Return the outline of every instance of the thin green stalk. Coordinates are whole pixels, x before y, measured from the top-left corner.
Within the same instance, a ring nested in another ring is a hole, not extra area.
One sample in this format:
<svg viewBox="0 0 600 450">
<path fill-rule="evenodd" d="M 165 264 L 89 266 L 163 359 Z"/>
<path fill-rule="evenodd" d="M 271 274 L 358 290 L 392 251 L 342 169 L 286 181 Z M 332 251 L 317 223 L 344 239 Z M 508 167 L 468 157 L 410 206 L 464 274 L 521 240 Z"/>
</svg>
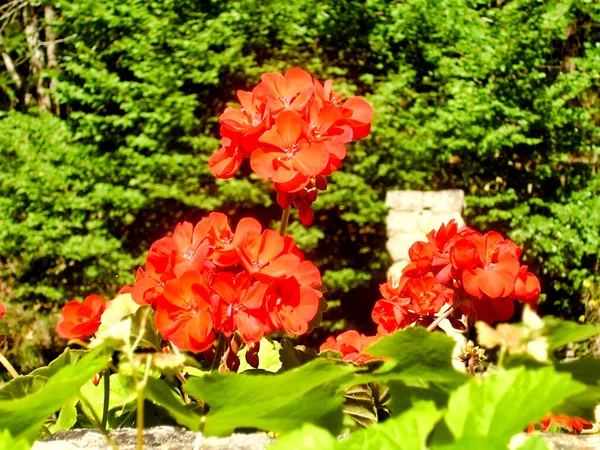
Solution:
<svg viewBox="0 0 600 450">
<path fill-rule="evenodd" d="M 92 416 L 92 420 L 94 423 L 95 427 L 99 429 L 105 437 L 107 441 L 113 450 L 119 450 L 119 449 L 116 443 L 112 438 L 109 433 L 105 428 L 101 426 L 101 422 L 95 411 L 93 406 L 89 402 L 82 394 L 79 397 L 80 402 L 86 406 Z"/>
<path fill-rule="evenodd" d="M 19 374 L 9 361 L 6 359 L 2 353 L 0 353 L 0 362 L 6 369 L 9 372 L 13 379 L 19 378 L 20 376 Z"/>
<path fill-rule="evenodd" d="M 110 395 L 110 369 L 108 368 L 103 372 L 104 388 L 103 408 L 102 421 L 102 428 L 106 429 L 108 418 L 109 407 Z"/>
<path fill-rule="evenodd" d="M 287 227 L 288 226 L 289 218 L 291 210 L 291 205 L 285 208 L 282 213 L 281 221 L 279 230 L 279 234 L 282 236 L 284 235 Z"/>
<path fill-rule="evenodd" d="M 144 410 L 145 390 L 147 383 L 149 375 L 151 363 L 151 356 L 152 355 L 148 354 L 146 364 L 144 376 L 140 383 L 138 383 L 137 388 L 137 421 L 136 450 L 143 450 L 144 444 L 143 437 L 144 439 Z"/>
</svg>

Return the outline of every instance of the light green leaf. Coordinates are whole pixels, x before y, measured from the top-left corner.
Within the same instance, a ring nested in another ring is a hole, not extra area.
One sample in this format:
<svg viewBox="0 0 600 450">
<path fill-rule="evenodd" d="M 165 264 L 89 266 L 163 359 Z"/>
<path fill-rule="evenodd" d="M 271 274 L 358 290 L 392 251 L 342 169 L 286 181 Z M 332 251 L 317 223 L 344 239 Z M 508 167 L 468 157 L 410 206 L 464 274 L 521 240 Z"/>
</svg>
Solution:
<svg viewBox="0 0 600 450">
<path fill-rule="evenodd" d="M 445 434 L 443 428 L 438 429 L 438 433 L 434 436 L 435 448 L 473 448 L 473 445 L 482 445 L 486 448 L 506 448 L 511 438 L 529 424 L 539 420 L 547 413 L 568 397 L 578 393 L 585 389 L 584 385 L 571 379 L 569 375 L 555 372 L 551 367 L 534 370 L 527 370 L 520 368 L 492 373 L 484 378 L 475 378 L 452 393 L 449 400 L 447 411 L 444 418 L 449 434 Z"/>
<path fill-rule="evenodd" d="M 110 361 L 110 355 L 103 347 L 90 352 L 74 364 L 67 365 L 58 370 L 43 387 L 32 394 L 20 399 L 0 400 L 0 429 L 8 429 L 14 437 L 23 437 L 31 440 L 35 439 L 46 418 L 61 408 L 64 403 L 69 401 L 77 396 L 82 385 L 107 367 Z"/>
<path fill-rule="evenodd" d="M 180 425 L 184 426 L 193 431 L 198 431 L 203 417 L 192 410 L 198 405 L 185 405 L 181 396 L 172 389 L 165 381 L 151 377 L 147 381 L 147 385 L 145 389 L 145 397 L 160 406 L 166 409 L 169 413 Z"/>
<path fill-rule="evenodd" d="M 237 428 L 254 428 L 268 431 L 283 432 L 291 431 L 306 423 L 311 423 L 328 429 L 335 433 L 340 431 L 342 424 L 343 382 L 347 382 L 352 372 L 356 369 L 349 365 L 342 365 L 326 360 L 317 359 L 300 367 L 275 375 L 242 373 L 242 374 L 231 373 L 224 375 L 212 374 L 199 378 L 190 378 L 184 386 L 184 391 L 191 395 L 208 403 L 210 410 L 206 417 L 205 432 L 210 435 L 227 435 Z"/>
<path fill-rule="evenodd" d="M 280 357 L 281 344 L 268 338 L 263 338 L 260 342 L 260 348 L 258 353 L 259 361 L 258 369 L 264 370 L 270 372 L 276 373 L 282 368 L 282 363 Z M 249 347 L 244 347 L 238 354 L 240 361 L 240 366 L 238 370 L 238 373 L 254 369 L 245 361 L 245 354 L 248 348 Z"/>
<path fill-rule="evenodd" d="M 0 433 L 0 450 L 30 450 L 31 446 L 25 439 L 19 438 L 20 439 L 13 438 L 8 430 L 2 430 Z"/>
<path fill-rule="evenodd" d="M 79 400 L 76 398 L 74 398 L 65 403 L 61 409 L 56 422 L 47 425 L 49 431 L 53 434 L 59 431 L 69 430 L 74 426 L 77 421 L 77 411 L 76 406 Z"/>
<path fill-rule="evenodd" d="M 570 343 L 583 341 L 595 336 L 600 335 L 600 326 L 591 324 L 579 324 L 575 322 L 567 321 L 552 317 L 544 317 L 545 333 L 548 336 L 549 350 L 552 351 Z"/>
<path fill-rule="evenodd" d="M 361 450 L 366 449 L 389 450 L 425 450 L 427 438 L 442 415 L 442 412 L 438 410 L 433 402 L 418 402 L 411 409 L 396 417 L 389 419 L 382 423 L 366 429 L 360 430 L 353 434 L 345 441 L 340 442 L 339 450 Z"/>
<path fill-rule="evenodd" d="M 371 374 L 363 376 L 370 381 L 399 380 L 407 380 L 414 379 L 438 382 L 461 383 L 466 382 L 469 376 L 454 369 L 452 362 L 452 353 L 456 343 L 452 338 L 442 333 L 430 332 L 422 327 L 413 327 L 398 331 L 391 336 L 382 339 L 367 348 L 364 352 L 371 355 L 389 358 L 382 366 Z"/>
<path fill-rule="evenodd" d="M 302 427 L 294 431 L 279 438 L 276 443 L 268 447 L 269 450 L 307 450 L 311 449 L 328 450 L 334 450 L 339 448 L 339 444 L 336 438 L 324 429 L 311 424 L 304 424 Z"/>
</svg>

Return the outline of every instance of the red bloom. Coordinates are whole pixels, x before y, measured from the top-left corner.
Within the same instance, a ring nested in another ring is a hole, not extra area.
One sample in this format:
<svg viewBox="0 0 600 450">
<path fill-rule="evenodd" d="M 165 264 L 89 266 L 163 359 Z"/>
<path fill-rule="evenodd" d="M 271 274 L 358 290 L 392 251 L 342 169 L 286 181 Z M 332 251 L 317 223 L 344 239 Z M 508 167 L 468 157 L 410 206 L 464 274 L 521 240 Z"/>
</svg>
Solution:
<svg viewBox="0 0 600 450">
<path fill-rule="evenodd" d="M 4 304 L 1 301 L 0 304 L 0 320 L 3 317 L 6 312 L 6 308 Z"/>
<path fill-rule="evenodd" d="M 265 132 L 258 141 L 266 145 L 254 151 L 251 156 L 251 166 L 253 170 L 260 178 L 273 180 L 276 190 L 286 192 L 295 192 L 305 187 L 309 182 L 311 178 L 317 176 L 326 166 L 329 159 L 328 154 L 323 144 L 309 142 L 304 133 L 305 123 L 297 113 L 292 111 L 283 111 L 275 120 L 275 126 Z"/>
<path fill-rule="evenodd" d="M 364 352 L 365 348 L 379 340 L 381 336 L 366 336 L 353 330 L 349 330 L 340 334 L 336 337 L 330 336 L 320 347 L 319 351 L 322 352 L 329 350 L 335 351 L 341 353 L 344 360 L 353 362 L 360 365 L 364 364 L 369 361 L 378 359 Z"/>
<path fill-rule="evenodd" d="M 535 308 L 538 299 L 541 291 L 540 283 L 537 277 L 532 273 L 527 271 L 527 266 L 521 266 L 516 280 L 513 293 L 511 296 L 517 300 L 524 302 Z"/>
<path fill-rule="evenodd" d="M 187 272 L 178 279 L 173 279 L 166 283 L 164 290 L 164 296 L 160 298 L 156 305 L 155 323 L 158 330 L 164 338 L 180 348 L 189 350 L 193 352 L 202 352 L 211 347 L 215 338 L 213 328 L 212 309 L 212 296 L 206 284 L 206 280 L 197 272 Z"/>
<path fill-rule="evenodd" d="M 294 277 L 283 280 L 278 280 L 271 283 L 266 295 L 266 306 L 269 313 L 269 319 L 273 329 L 280 328 L 287 333 L 299 335 L 308 332 L 308 324 L 316 315 L 319 308 L 320 298 L 322 294 L 318 291 L 308 286 L 301 285 Z"/>
<path fill-rule="evenodd" d="M 305 71 L 299 68 L 292 68 L 286 72 L 284 76 L 276 72 L 267 73 L 262 76 L 262 82 L 259 86 L 259 90 L 261 94 L 267 97 L 269 107 L 274 115 L 285 109 L 291 109 L 299 112 L 303 112 L 313 92 L 312 76 Z"/>
<path fill-rule="evenodd" d="M 105 301 L 98 295 L 92 294 L 85 298 L 83 302 L 71 301 L 64 306 L 62 312 L 63 320 L 57 325 L 57 331 L 60 336 L 66 339 L 81 339 L 93 335 L 99 328 L 102 314 L 106 307 Z"/>
<path fill-rule="evenodd" d="M 211 170 L 214 176 L 219 178 L 226 179 L 233 177 L 240 167 L 243 160 L 243 153 L 240 147 L 240 134 L 222 127 L 221 132 L 222 137 L 221 141 L 222 147 L 210 157 L 208 163 Z"/>
<path fill-rule="evenodd" d="M 516 246 L 496 232 L 489 232 L 482 236 L 473 235 L 469 237 L 468 241 L 462 240 L 456 243 L 451 256 L 452 260 L 459 262 L 458 269 L 464 269 L 462 276 L 463 287 L 468 294 L 476 298 L 488 297 L 494 299 L 507 297 L 513 290 L 520 266 L 517 254 L 521 252 Z"/>
<path fill-rule="evenodd" d="M 221 273 L 216 275 L 211 284 L 212 290 L 217 293 L 222 301 L 217 314 L 217 321 L 216 326 L 229 337 L 236 329 L 240 332 L 243 340 L 248 344 L 260 341 L 264 335 L 270 332 L 267 323 L 267 314 L 264 304 L 265 295 L 268 285 L 257 281 L 253 282 L 251 276 L 244 272 L 235 275 L 231 273 Z"/>
<path fill-rule="evenodd" d="M 324 190 L 324 177 L 338 169 L 346 155 L 346 143 L 366 137 L 370 130 L 373 114 L 373 107 L 362 98 L 352 97 L 342 104 L 342 95 L 334 92 L 332 80 L 327 80 L 323 85 L 302 69 L 294 68 L 283 74 L 275 72 L 264 74 L 260 83 L 250 92 L 238 90 L 239 110 L 228 106 L 220 117 L 222 141 L 222 147 L 210 157 L 209 166 L 216 177 L 230 178 L 237 172 L 244 158 L 250 158 L 251 169 L 261 178 L 273 181 L 278 194 L 278 203 L 288 206 L 292 204 L 299 210 L 301 222 L 309 226 L 313 218 L 311 206 L 317 197 L 318 190 Z M 286 197 L 281 194 L 293 194 Z"/>
<path fill-rule="evenodd" d="M 283 279 L 293 274 L 300 263 L 300 259 L 296 254 L 284 253 L 286 242 L 283 237 L 273 230 L 268 229 L 259 235 L 248 235 L 244 243 L 239 246 L 241 262 L 247 271 L 259 280 L 267 282 L 274 279 Z"/>
</svg>

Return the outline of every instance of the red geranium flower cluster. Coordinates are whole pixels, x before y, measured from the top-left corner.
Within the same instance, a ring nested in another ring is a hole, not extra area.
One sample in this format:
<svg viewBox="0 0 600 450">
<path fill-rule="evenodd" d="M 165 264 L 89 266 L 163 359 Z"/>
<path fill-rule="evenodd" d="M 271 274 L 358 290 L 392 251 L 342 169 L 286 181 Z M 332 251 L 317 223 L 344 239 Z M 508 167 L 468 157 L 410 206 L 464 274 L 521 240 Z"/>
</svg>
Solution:
<svg viewBox="0 0 600 450">
<path fill-rule="evenodd" d="M 100 296 L 93 294 L 86 297 L 81 303 L 75 300 L 68 303 L 64 306 L 62 312 L 63 320 L 58 324 L 57 329 L 59 335 L 66 339 L 83 339 L 92 335 L 98 330 L 101 322 L 101 316 L 106 308 L 106 303 Z"/>
<path fill-rule="evenodd" d="M 317 315 L 321 294 L 317 289 L 321 284 L 320 272 L 314 264 L 306 260 L 291 237 L 281 235 L 270 229 L 262 230 L 262 226 L 253 218 L 243 218 L 233 232 L 230 228 L 227 217 L 220 213 L 212 213 L 194 226 L 190 222 L 179 223 L 172 236 L 157 240 L 150 248 L 144 268 L 138 269 L 135 283 L 129 290 L 135 303 L 152 305 L 156 312 L 155 321 L 158 330 L 164 338 L 180 348 L 196 352 L 208 350 L 213 344 L 217 332 L 222 332 L 228 337 L 237 330 L 246 344 L 258 342 L 264 336 L 278 329 L 290 334 L 304 334 L 308 329 L 308 323 Z"/>
<path fill-rule="evenodd" d="M 346 154 L 346 144 L 369 135 L 374 108 L 362 98 L 352 97 L 343 102 L 341 94 L 333 92 L 333 82 L 329 80 L 322 84 L 302 69 L 294 68 L 283 74 L 275 72 L 264 74 L 260 83 L 250 92 L 239 90 L 237 95 L 241 105 L 239 109 L 228 107 L 220 117 L 222 146 L 209 160 L 209 165 L 214 175 L 220 178 L 230 178 L 237 172 L 244 158 L 249 158 L 252 169 L 260 178 L 273 181 L 278 194 L 277 200 L 282 209 L 294 204 L 298 210 L 301 222 L 307 226 L 312 222 L 313 214 L 310 206 L 316 200 L 318 191 L 326 188 L 325 176 L 338 169 Z"/>
<path fill-rule="evenodd" d="M 410 263 L 403 269 L 403 274 L 399 280 L 390 279 L 379 287 L 383 298 L 377 301 L 372 312 L 372 318 L 378 326 L 378 336 L 387 335 L 397 330 L 414 324 L 435 327 L 434 321 L 446 316 L 454 328 L 465 329 L 461 319 L 466 314 L 470 323 L 479 320 L 491 323 L 510 319 L 514 312 L 514 301 L 521 301 L 535 307 L 540 291 L 540 285 L 536 276 L 527 271 L 527 266 L 519 264 L 521 249 L 511 241 L 494 232 L 489 232 L 483 235 L 466 226 L 459 229 L 454 220 L 427 234 L 427 241 L 414 243 L 409 250 Z M 370 357 L 362 350 L 379 338 L 364 336 L 355 331 L 348 331 L 335 337 L 329 337 L 319 350 L 334 350 L 342 353 L 344 359 L 363 365 Z"/>
<path fill-rule="evenodd" d="M 593 428 L 593 423 L 579 417 L 571 417 L 564 415 L 555 415 L 550 413 L 538 423 L 541 431 L 546 432 L 551 426 L 553 424 L 565 429 L 571 434 L 580 435 L 583 430 L 589 430 Z M 532 424 L 527 427 L 527 432 L 530 433 L 534 432 L 536 428 L 536 424 Z"/>
<path fill-rule="evenodd" d="M 335 351 L 341 353 L 343 357 L 343 360 L 349 361 L 361 365 L 376 358 L 364 352 L 365 348 L 379 340 L 381 336 L 366 336 L 354 330 L 350 330 L 340 334 L 336 337 L 330 336 L 320 347 L 319 351 L 322 352 L 329 350 Z"/>
<path fill-rule="evenodd" d="M 387 334 L 414 323 L 427 326 L 431 324 L 444 306 L 451 307 L 453 312 L 448 318 L 455 328 L 465 328 L 459 319 L 463 314 L 468 316 L 469 323 L 479 319 L 489 324 L 510 319 L 514 312 L 514 301 L 520 301 L 535 307 L 540 291 L 540 285 L 537 277 L 528 271 L 526 266 L 519 263 L 521 250 L 515 243 L 493 231 L 483 234 L 465 226 L 459 229 L 454 220 L 427 234 L 427 242 L 416 242 L 409 250 L 410 263 L 403 269 L 403 274 L 398 282 L 389 281 L 380 287 L 383 298 L 376 303 L 372 313 L 373 320 L 377 323 L 379 334 Z"/>
</svg>

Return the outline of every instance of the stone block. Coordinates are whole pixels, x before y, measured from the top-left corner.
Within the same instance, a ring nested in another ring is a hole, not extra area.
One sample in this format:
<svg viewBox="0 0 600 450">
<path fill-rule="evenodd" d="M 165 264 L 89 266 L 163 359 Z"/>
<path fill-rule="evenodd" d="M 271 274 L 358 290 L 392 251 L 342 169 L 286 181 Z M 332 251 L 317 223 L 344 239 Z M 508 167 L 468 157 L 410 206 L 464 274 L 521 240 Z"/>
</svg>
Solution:
<svg viewBox="0 0 600 450">
<path fill-rule="evenodd" d="M 435 213 L 434 211 L 426 210 L 421 213 L 419 217 L 417 230 L 421 231 L 425 234 L 429 233 L 431 230 L 435 230 L 439 229 L 442 224 L 448 222 L 453 219 L 455 220 L 459 227 L 464 225 L 464 221 L 461 216 L 457 213 Z"/>
<path fill-rule="evenodd" d="M 399 280 L 402 274 L 402 272 L 403 268 L 410 262 L 407 258 L 406 260 L 402 260 L 395 263 L 388 269 L 387 274 L 387 279 L 392 278 L 395 280 Z"/>
<path fill-rule="evenodd" d="M 401 211 L 420 211 L 423 207 L 423 191 L 414 191 L 406 190 L 404 191 L 388 191 L 386 195 L 386 208 Z"/>
<path fill-rule="evenodd" d="M 386 219 L 387 235 L 389 238 L 399 233 L 413 233 L 417 230 L 419 230 L 419 222 L 420 214 L 413 212 L 392 210 L 390 210 Z"/>
<path fill-rule="evenodd" d="M 402 260 L 408 260 L 408 251 L 415 242 L 420 240 L 424 241 L 426 237 L 422 234 L 403 234 L 398 234 L 389 239 L 386 244 L 386 247 L 391 257 L 394 262 Z"/>
<path fill-rule="evenodd" d="M 446 213 L 456 213 L 460 214 L 464 208 L 464 191 L 456 189 L 452 190 L 430 191 L 423 193 L 423 207 L 432 210 L 433 212 Z"/>
</svg>

